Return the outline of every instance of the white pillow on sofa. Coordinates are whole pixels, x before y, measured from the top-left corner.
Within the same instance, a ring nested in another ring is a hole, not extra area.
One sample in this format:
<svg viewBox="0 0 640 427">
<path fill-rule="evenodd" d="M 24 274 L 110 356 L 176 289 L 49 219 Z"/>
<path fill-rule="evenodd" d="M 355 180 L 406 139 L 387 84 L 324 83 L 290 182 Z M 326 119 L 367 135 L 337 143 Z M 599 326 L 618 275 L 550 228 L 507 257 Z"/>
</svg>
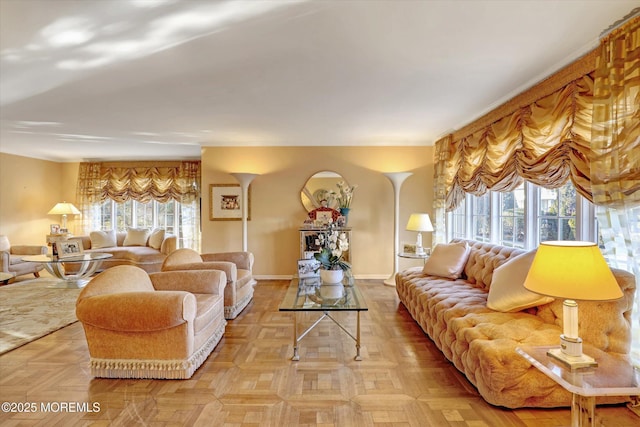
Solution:
<svg viewBox="0 0 640 427">
<path fill-rule="evenodd" d="M 554 298 L 534 293 L 527 290 L 523 285 L 537 250 L 534 250 L 518 256 L 508 261 L 494 270 L 487 301 L 487 307 L 493 310 L 504 312 L 515 312 L 552 302 Z"/>
<path fill-rule="evenodd" d="M 165 230 L 161 228 L 157 228 L 153 230 L 152 230 L 150 236 L 149 234 L 148 243 L 149 247 L 156 249 L 160 249 L 165 236 Z"/>
<path fill-rule="evenodd" d="M 91 245 L 91 249 L 108 248 L 117 246 L 116 234 L 115 230 L 110 230 L 108 231 L 94 231 L 90 232 L 90 237 Z"/>
<path fill-rule="evenodd" d="M 150 230 L 145 228 L 145 229 L 128 228 L 126 236 L 123 243 L 123 246 L 146 246 L 149 238 Z"/>
<path fill-rule="evenodd" d="M 457 242 L 459 243 L 441 244 L 436 245 L 426 262 L 423 269 L 424 274 L 449 278 L 454 279 L 461 277 L 469 255 L 470 249 L 466 242 Z"/>
</svg>

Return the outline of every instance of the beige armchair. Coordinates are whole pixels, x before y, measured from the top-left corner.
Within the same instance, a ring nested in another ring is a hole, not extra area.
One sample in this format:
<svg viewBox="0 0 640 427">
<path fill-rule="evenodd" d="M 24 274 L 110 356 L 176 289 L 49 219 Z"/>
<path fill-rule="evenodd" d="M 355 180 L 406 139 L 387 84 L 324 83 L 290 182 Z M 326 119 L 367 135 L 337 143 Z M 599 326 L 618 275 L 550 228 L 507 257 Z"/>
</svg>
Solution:
<svg viewBox="0 0 640 427">
<path fill-rule="evenodd" d="M 200 254 L 193 249 L 181 248 L 168 255 L 163 264 L 162 271 L 193 270 L 214 269 L 224 271 L 228 280 L 224 292 L 225 319 L 235 319 L 240 312 L 248 305 L 253 296 L 255 281 L 252 275 L 252 268 L 254 260 L 253 254 L 249 252 L 235 252 Z"/>
<path fill-rule="evenodd" d="M 226 323 L 224 316 L 223 295 L 226 279 L 224 272 L 216 270 L 161 272 L 148 274 L 139 267 L 123 265 L 110 268 L 94 277 L 81 292 L 76 303 L 76 314 L 83 326 L 89 350 L 91 374 L 96 377 L 115 378 L 138 378 L 189 379 L 207 358 L 224 335 Z"/>
<path fill-rule="evenodd" d="M 22 261 L 22 257 L 29 255 L 33 255 L 46 254 L 48 250 L 47 246 L 31 245 L 16 245 L 12 246 L 6 235 L 0 235 L 0 271 L 14 275 L 14 277 L 27 274 L 34 274 L 35 278 L 39 277 L 39 272 L 44 268 L 42 263 L 30 262 Z"/>
</svg>

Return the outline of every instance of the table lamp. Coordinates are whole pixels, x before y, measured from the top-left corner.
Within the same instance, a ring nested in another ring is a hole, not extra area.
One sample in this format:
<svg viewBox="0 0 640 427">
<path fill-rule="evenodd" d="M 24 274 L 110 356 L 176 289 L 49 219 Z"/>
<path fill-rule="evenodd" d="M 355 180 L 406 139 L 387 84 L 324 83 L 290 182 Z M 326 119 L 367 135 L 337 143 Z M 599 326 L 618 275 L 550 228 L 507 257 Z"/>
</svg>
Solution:
<svg viewBox="0 0 640 427">
<path fill-rule="evenodd" d="M 409 220 L 407 224 L 406 229 L 410 231 L 417 231 L 416 252 L 417 255 L 424 255 L 425 251 L 422 245 L 422 236 L 421 232 L 433 232 L 433 227 L 429 215 L 425 213 L 414 213 L 410 215 Z"/>
<path fill-rule="evenodd" d="M 623 294 L 609 267 L 596 244 L 592 242 L 568 241 L 548 241 L 540 243 L 524 284 L 525 289 L 540 294 L 565 299 L 563 306 L 563 332 L 560 336 L 560 347 L 549 350 L 548 354 L 573 369 L 598 365 L 595 359 L 582 353 L 582 340 L 578 334 L 578 306 L 575 300 L 603 301 L 621 298 Z"/>
<path fill-rule="evenodd" d="M 81 213 L 72 203 L 68 203 L 66 202 L 57 203 L 48 213 L 48 215 L 62 215 L 62 229 L 67 229 L 67 215 L 71 214 L 72 215 L 77 215 Z"/>
</svg>

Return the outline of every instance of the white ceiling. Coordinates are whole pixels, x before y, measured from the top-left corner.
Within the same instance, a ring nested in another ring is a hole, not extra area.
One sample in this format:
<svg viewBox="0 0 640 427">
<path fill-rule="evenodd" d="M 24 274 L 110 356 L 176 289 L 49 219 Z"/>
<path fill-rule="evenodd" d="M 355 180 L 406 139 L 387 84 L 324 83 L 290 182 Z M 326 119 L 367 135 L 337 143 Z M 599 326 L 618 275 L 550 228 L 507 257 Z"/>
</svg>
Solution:
<svg viewBox="0 0 640 427">
<path fill-rule="evenodd" d="M 550 0 L 278 1 L 28 0 L 0 0 L 0 152 L 58 161 L 199 158 L 202 146 L 427 145 L 453 129 L 460 127 L 597 46 L 600 34 L 640 4 L 639 0 Z"/>
</svg>

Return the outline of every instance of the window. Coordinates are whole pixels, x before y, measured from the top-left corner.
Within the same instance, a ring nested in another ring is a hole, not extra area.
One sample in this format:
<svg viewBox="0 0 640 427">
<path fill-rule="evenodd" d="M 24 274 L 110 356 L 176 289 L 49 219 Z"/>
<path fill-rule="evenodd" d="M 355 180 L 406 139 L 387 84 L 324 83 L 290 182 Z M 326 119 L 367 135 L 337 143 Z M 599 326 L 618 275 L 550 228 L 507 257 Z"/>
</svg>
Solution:
<svg viewBox="0 0 640 427">
<path fill-rule="evenodd" d="M 467 217 L 466 212 L 466 199 L 461 202 L 461 204 L 457 209 L 451 213 L 451 235 L 453 238 L 457 238 L 466 239 L 466 229 L 467 231 L 466 221 Z"/>
<path fill-rule="evenodd" d="M 537 221 L 539 233 L 539 242 L 554 240 L 576 240 L 576 192 L 574 186 L 569 182 L 562 187 L 555 189 L 550 189 L 540 188 L 538 202 L 538 216 Z"/>
<path fill-rule="evenodd" d="M 490 242 L 491 240 L 491 195 L 489 191 L 484 195 L 479 197 L 471 196 L 471 215 L 472 239 L 483 242 Z"/>
<path fill-rule="evenodd" d="M 596 241 L 597 231 L 594 206 L 579 194 L 570 181 L 558 189 L 548 189 L 526 182 L 511 192 L 489 192 L 481 197 L 467 195 L 463 203 L 454 211 L 447 215 L 447 239 L 458 238 L 494 243 L 507 246 L 533 250 L 540 242 L 550 240 L 575 240 Z"/>
<path fill-rule="evenodd" d="M 525 206 L 526 200 L 524 183 L 512 192 L 504 193 L 498 193 L 500 211 L 498 212 L 499 218 L 499 244 L 506 246 L 524 248 L 526 235 L 525 218 Z"/>
<path fill-rule="evenodd" d="M 145 228 L 152 229 L 157 227 L 165 229 L 167 233 L 178 235 L 179 241 L 179 247 L 189 247 L 180 243 L 190 242 L 198 237 L 193 235 L 194 228 L 192 206 L 182 204 L 176 201 L 171 201 L 164 203 L 154 201 L 143 203 L 131 200 L 123 203 L 117 203 L 112 200 L 108 200 L 102 204 L 100 209 L 101 229 L 106 230 L 114 229 L 121 232 L 131 228 Z M 199 229 L 196 224 L 195 229 Z"/>
</svg>

